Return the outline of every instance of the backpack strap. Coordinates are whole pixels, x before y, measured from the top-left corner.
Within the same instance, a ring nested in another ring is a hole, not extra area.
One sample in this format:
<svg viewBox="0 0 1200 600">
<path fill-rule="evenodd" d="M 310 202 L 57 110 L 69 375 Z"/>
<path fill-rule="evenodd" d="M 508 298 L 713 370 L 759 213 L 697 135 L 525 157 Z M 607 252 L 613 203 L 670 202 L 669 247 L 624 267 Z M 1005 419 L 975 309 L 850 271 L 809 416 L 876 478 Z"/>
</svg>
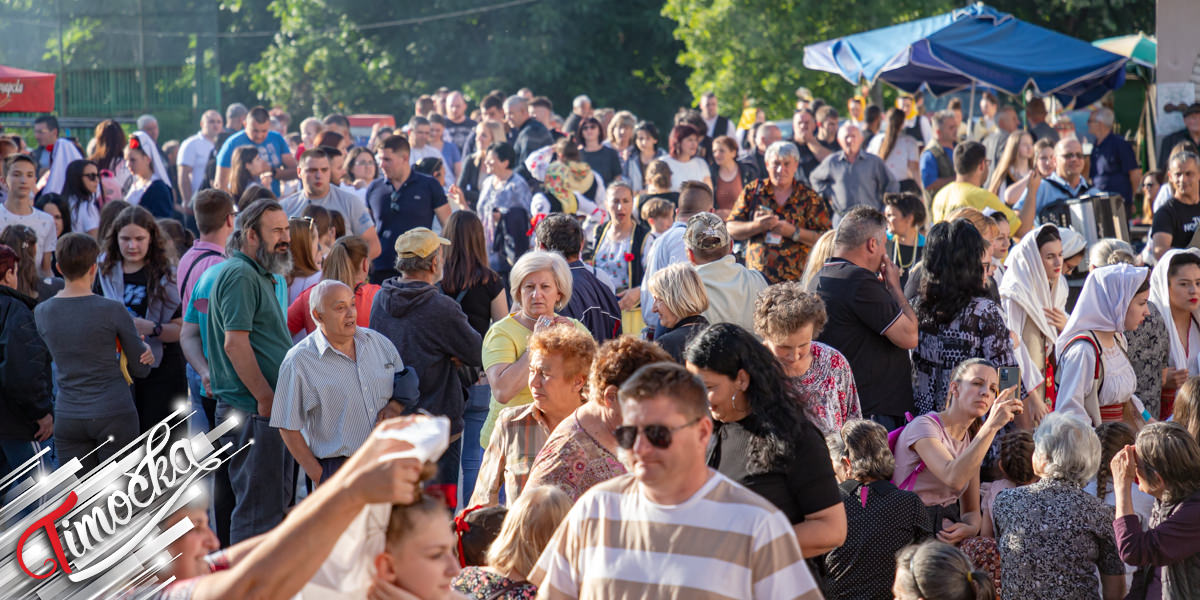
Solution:
<svg viewBox="0 0 1200 600">
<path fill-rule="evenodd" d="M 923 459 L 920 459 L 914 470 L 899 484 L 898 489 L 910 491 L 915 487 L 916 478 L 926 469 L 926 465 Z M 940 420 L 940 418 L 936 412 L 932 412 L 930 417 L 944 430 L 944 426 Z M 909 426 L 906 423 L 905 427 Z"/>
<path fill-rule="evenodd" d="M 210 257 L 216 257 L 223 256 L 222 254 L 213 250 L 205 250 L 195 259 L 186 272 L 182 281 L 183 283 L 182 290 L 190 290 L 191 286 L 190 280 L 193 272 L 197 265 L 200 261 Z"/>
</svg>

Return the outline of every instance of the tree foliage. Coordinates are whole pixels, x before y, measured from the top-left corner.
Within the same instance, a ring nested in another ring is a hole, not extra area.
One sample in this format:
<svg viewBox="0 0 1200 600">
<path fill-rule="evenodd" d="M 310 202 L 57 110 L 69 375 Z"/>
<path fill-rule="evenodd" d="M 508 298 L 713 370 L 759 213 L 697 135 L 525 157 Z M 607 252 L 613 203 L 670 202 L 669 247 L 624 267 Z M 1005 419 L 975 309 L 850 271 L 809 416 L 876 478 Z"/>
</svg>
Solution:
<svg viewBox="0 0 1200 600">
<path fill-rule="evenodd" d="M 666 0 L 661 13 L 677 23 L 673 35 L 685 45 L 678 62 L 693 70 L 687 81 L 693 95 L 712 89 L 724 107 L 735 107 L 748 100 L 767 111 L 769 119 L 788 118 L 793 111 L 795 88 L 806 85 L 816 96 L 835 100 L 853 95 L 855 88 L 837 75 L 805 69 L 802 64 L 804 45 L 939 14 L 960 6 L 961 2 L 946 0 L 857 0 L 853 2 L 829 2 L 821 0 Z M 1021 19 L 1086 40 L 1154 29 L 1154 0 L 998 0 L 990 4 Z"/>
<path fill-rule="evenodd" d="M 691 102 L 684 84 L 686 72 L 674 59 L 683 46 L 671 38 L 671 22 L 660 15 L 661 0 L 632 0 L 616 5 L 605 0 L 579 0 L 568 2 L 537 0 L 496 10 L 478 11 L 481 5 L 470 0 L 429 0 L 423 3 L 380 3 L 373 0 L 272 0 L 269 7 L 281 30 L 252 69 L 252 89 L 270 102 L 287 105 L 295 114 L 320 114 L 334 109 L 409 115 L 414 98 L 442 86 L 463 89 L 476 99 L 496 88 L 510 93 L 527 86 L 551 98 L 558 112 L 566 114 L 573 94 L 588 93 L 597 105 L 627 108 L 644 117 L 667 119 L 674 107 Z M 379 28 L 360 27 L 408 19 L 416 22 Z"/>
</svg>

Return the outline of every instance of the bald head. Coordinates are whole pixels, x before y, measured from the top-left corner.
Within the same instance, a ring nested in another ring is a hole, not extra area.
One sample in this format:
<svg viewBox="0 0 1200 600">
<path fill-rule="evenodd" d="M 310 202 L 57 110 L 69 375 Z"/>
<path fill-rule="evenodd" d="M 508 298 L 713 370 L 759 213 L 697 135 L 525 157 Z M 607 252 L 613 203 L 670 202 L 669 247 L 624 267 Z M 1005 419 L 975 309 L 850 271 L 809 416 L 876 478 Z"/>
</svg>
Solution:
<svg viewBox="0 0 1200 600">
<path fill-rule="evenodd" d="M 202 115 L 200 126 L 201 128 L 201 135 L 206 138 L 213 139 L 221 132 L 224 126 L 224 121 L 220 113 L 215 110 L 207 110 Z"/>
</svg>

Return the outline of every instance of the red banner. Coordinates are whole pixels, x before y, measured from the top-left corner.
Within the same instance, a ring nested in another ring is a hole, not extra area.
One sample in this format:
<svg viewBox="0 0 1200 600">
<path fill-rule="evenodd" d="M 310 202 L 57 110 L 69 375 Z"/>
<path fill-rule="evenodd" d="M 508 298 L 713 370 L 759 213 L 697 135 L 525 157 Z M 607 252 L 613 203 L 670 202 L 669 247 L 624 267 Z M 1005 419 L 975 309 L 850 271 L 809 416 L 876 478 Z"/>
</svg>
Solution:
<svg viewBox="0 0 1200 600">
<path fill-rule="evenodd" d="M 55 101 L 54 84 L 57 75 L 13 68 L 0 65 L 0 113 L 10 112 L 21 113 L 28 112 L 49 113 L 54 111 Z"/>
</svg>

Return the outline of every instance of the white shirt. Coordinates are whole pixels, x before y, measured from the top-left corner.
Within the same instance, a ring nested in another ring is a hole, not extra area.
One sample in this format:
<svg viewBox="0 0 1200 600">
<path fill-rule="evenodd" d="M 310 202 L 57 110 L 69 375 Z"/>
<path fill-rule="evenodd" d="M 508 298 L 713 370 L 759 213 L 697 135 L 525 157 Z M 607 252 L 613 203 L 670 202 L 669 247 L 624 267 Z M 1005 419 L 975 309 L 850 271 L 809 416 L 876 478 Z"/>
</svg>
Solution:
<svg viewBox="0 0 1200 600">
<path fill-rule="evenodd" d="M 443 163 L 445 162 L 441 152 L 429 144 L 421 148 L 410 148 L 410 165 L 414 165 L 424 158 L 436 158 L 443 159 Z"/>
<path fill-rule="evenodd" d="M 707 127 L 707 132 L 709 137 L 714 139 L 720 136 L 728 136 L 732 137 L 734 134 L 734 126 L 732 120 L 727 120 L 727 126 L 725 131 L 715 131 L 715 128 L 718 118 L 717 116 L 712 119 L 704 119 Z"/>
<path fill-rule="evenodd" d="M 198 192 L 203 181 L 204 174 L 208 159 L 213 150 L 215 145 L 201 134 L 197 133 L 183 141 L 179 149 L 177 164 L 191 167 L 192 171 L 191 178 L 191 189 L 187 191 L 189 195 L 186 200 L 190 201 L 190 196 Z"/>
<path fill-rule="evenodd" d="M 909 173 L 909 162 L 919 162 L 918 142 L 910 136 L 902 134 L 897 136 L 896 142 L 889 156 L 884 158 L 881 151 L 883 142 L 886 135 L 882 134 L 874 136 L 868 146 L 867 151 L 884 159 L 884 163 L 897 181 L 914 178 Z"/>
<path fill-rule="evenodd" d="M 57 229 L 53 217 L 46 213 L 33 207 L 31 214 L 18 215 L 9 211 L 7 205 L 0 205 L 0 231 L 11 225 L 25 225 L 31 228 L 37 235 L 38 252 L 43 255 L 51 253 L 55 250 L 57 239 Z"/>
<path fill-rule="evenodd" d="M 668 155 L 659 158 L 669 166 L 672 174 L 671 183 L 671 191 L 679 192 L 684 181 L 702 181 L 710 176 L 710 172 L 708 167 L 704 160 L 698 157 L 694 157 L 686 163 L 681 162 Z"/>
</svg>

